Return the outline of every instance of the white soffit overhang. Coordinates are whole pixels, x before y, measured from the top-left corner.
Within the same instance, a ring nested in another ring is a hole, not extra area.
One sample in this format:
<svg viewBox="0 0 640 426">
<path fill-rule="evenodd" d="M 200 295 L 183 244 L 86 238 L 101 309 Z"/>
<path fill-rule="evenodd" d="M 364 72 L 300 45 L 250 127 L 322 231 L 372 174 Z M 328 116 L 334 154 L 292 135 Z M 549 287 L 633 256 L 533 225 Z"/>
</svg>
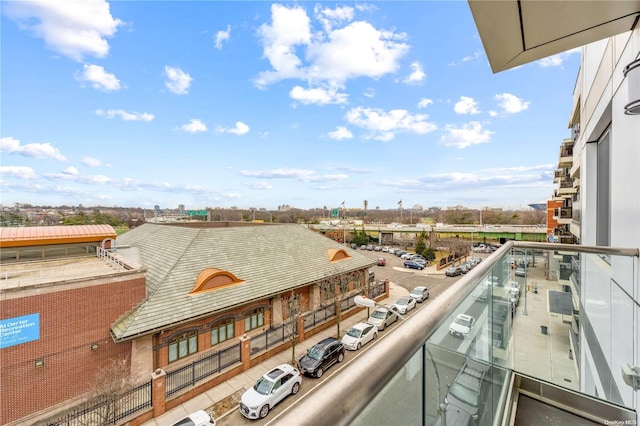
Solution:
<svg viewBox="0 0 640 426">
<path fill-rule="evenodd" d="M 468 2 L 492 69 L 494 73 L 512 68 L 631 30 L 640 16 L 640 0 L 599 0 L 593 1 L 577 0 L 573 1 L 561 0 L 469 0 Z"/>
</svg>

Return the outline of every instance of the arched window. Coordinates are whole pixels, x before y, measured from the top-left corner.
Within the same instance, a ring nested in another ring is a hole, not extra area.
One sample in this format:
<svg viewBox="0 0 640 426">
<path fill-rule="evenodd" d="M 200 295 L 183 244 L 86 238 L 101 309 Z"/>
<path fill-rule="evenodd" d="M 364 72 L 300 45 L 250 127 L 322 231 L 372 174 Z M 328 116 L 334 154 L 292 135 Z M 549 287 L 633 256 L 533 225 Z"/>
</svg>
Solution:
<svg viewBox="0 0 640 426">
<path fill-rule="evenodd" d="M 218 322 L 213 325 L 211 329 L 211 344 L 212 346 L 223 342 L 234 337 L 235 335 L 235 322 L 233 318 L 229 318 Z"/>
<path fill-rule="evenodd" d="M 191 332 L 185 333 L 171 339 L 168 345 L 169 349 L 168 354 L 168 359 L 169 363 L 173 362 L 177 360 L 198 352 L 198 335 L 196 330 Z"/>
<path fill-rule="evenodd" d="M 264 325 L 264 311 L 263 307 L 249 312 L 245 318 L 245 332 L 258 328 Z"/>
</svg>

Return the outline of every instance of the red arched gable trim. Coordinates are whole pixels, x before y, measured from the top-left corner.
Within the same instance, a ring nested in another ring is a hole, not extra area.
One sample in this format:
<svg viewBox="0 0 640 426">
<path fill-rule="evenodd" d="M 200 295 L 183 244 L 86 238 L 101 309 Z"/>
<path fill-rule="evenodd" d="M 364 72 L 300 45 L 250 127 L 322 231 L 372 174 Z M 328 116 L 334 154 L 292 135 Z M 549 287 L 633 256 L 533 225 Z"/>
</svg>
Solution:
<svg viewBox="0 0 640 426">
<path fill-rule="evenodd" d="M 328 253 L 329 259 L 330 262 L 334 262 L 350 258 L 351 256 L 343 249 L 328 249 Z"/>
<path fill-rule="evenodd" d="M 194 287 L 189 294 L 196 294 L 210 291 L 244 283 L 245 281 L 238 279 L 233 273 L 215 268 L 207 268 L 199 273 Z"/>
</svg>

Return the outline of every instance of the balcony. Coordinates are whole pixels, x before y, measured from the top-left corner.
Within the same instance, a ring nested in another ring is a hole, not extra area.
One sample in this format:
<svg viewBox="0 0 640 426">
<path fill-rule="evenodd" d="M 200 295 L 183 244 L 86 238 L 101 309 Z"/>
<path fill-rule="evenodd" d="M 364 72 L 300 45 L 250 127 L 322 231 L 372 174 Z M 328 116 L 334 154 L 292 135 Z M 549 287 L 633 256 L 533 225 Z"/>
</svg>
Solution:
<svg viewBox="0 0 640 426">
<path fill-rule="evenodd" d="M 572 221 L 572 208 L 570 207 L 562 207 L 554 209 L 554 213 L 553 218 L 560 224 L 570 224 Z"/>
<path fill-rule="evenodd" d="M 570 140 L 566 140 L 560 147 L 559 157 L 558 168 L 571 168 L 573 164 L 573 150 L 574 142 Z"/>
<path fill-rule="evenodd" d="M 574 185 L 573 179 L 569 178 L 567 178 L 560 181 L 558 191 L 559 195 L 562 197 L 568 198 L 572 196 L 572 194 L 576 193 L 577 189 Z"/>
<path fill-rule="evenodd" d="M 474 423 L 482 425 L 518 424 L 518 418 L 532 420 L 527 424 L 542 424 L 544 418 L 563 418 L 559 424 L 576 424 L 587 419 L 602 424 L 637 424 L 638 418 L 633 408 L 634 390 L 625 384 L 620 370 L 623 366 L 634 361 L 634 336 L 638 336 L 638 326 L 634 320 L 636 301 L 632 299 L 634 266 L 638 261 L 638 250 L 509 241 L 485 260 L 353 361 L 336 372 L 336 377 L 311 390 L 302 400 L 271 420 L 272 424 L 368 425 L 377 424 L 445 425 Z M 564 275 L 581 275 L 582 310 L 573 309 L 571 289 L 558 283 L 561 270 Z M 477 321 L 464 338 L 450 334 L 450 323 L 461 313 L 473 316 Z M 605 392 L 595 395 L 592 372 L 579 370 L 587 359 L 595 364 Z M 515 256 L 529 259 L 522 276 L 513 274 L 510 259 Z M 615 325 L 631 338 L 626 342 L 614 341 L 608 330 Z M 610 353 L 581 353 L 581 348 L 616 347 L 615 356 Z M 517 304 L 510 287 L 510 281 L 515 281 L 520 293 Z M 589 324 L 588 332 L 576 324 Z M 582 339 L 588 345 L 577 345 L 577 338 Z M 589 383 L 581 383 L 581 377 L 588 377 Z M 463 385 L 463 393 L 456 392 L 458 386 Z"/>
<path fill-rule="evenodd" d="M 554 171 L 554 178 L 553 182 L 556 183 L 558 183 L 567 176 L 566 170 L 564 169 L 558 169 Z"/>
</svg>

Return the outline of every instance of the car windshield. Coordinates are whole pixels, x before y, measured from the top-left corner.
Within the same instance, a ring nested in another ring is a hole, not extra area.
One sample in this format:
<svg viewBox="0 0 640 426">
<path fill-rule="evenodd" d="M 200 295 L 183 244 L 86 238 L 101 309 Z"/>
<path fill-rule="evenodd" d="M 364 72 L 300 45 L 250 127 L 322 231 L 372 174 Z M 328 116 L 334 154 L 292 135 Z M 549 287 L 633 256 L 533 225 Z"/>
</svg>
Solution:
<svg viewBox="0 0 640 426">
<path fill-rule="evenodd" d="M 360 338 L 363 332 L 364 331 L 359 329 L 353 328 L 352 328 L 347 331 L 347 335 L 348 335 L 355 338 Z"/>
<path fill-rule="evenodd" d="M 264 395 L 268 395 L 270 392 L 273 386 L 273 382 L 270 381 L 263 377 L 259 378 L 253 387 L 255 391 L 259 393 Z"/>
<path fill-rule="evenodd" d="M 455 319 L 455 323 L 465 326 L 469 326 L 470 321 L 468 320 L 470 319 L 462 317 L 458 317 Z"/>
<path fill-rule="evenodd" d="M 455 382 L 450 385 L 449 392 L 450 393 L 459 400 L 471 406 L 476 407 L 478 406 L 478 394 L 472 390 L 456 382 Z"/>
<path fill-rule="evenodd" d="M 420 289 L 416 289 L 412 290 L 411 294 L 414 295 L 420 295 L 422 294 L 422 290 Z"/>
<path fill-rule="evenodd" d="M 312 346 L 307 353 L 308 354 L 306 355 L 315 360 L 319 360 L 322 359 L 323 355 L 324 352 L 322 348 L 317 346 Z"/>
<path fill-rule="evenodd" d="M 407 305 L 409 301 L 408 298 L 399 298 L 396 303 L 399 305 Z"/>
<path fill-rule="evenodd" d="M 386 315 L 386 311 L 376 310 L 371 315 L 371 317 L 378 319 L 384 319 Z"/>
</svg>

